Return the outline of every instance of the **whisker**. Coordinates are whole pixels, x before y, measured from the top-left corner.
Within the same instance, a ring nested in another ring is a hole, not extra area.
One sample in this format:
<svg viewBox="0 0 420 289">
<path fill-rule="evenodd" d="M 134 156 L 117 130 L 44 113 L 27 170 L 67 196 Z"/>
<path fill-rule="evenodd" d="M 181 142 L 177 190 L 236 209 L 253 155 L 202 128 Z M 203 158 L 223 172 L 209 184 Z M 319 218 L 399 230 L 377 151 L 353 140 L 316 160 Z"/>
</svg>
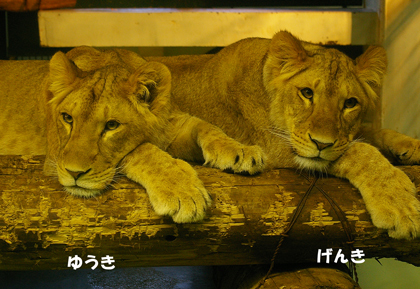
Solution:
<svg viewBox="0 0 420 289">
<path fill-rule="evenodd" d="M 349 146 L 353 145 L 355 143 L 365 142 L 365 138 L 364 140 L 363 136 L 358 136 L 357 138 L 351 141 L 348 145 Z"/>
<path fill-rule="evenodd" d="M 127 162 L 123 162 L 121 160 L 115 168 L 116 172 L 116 173 L 120 173 L 124 171 L 127 165 Z"/>
<path fill-rule="evenodd" d="M 303 166 L 299 165 L 300 166 L 296 168 L 296 173 L 300 175 L 302 175 L 305 169 L 304 170 Z"/>
<path fill-rule="evenodd" d="M 112 182 L 118 183 L 119 181 L 123 179 L 124 175 L 122 174 L 118 174 L 116 173 L 113 177 Z"/>
<path fill-rule="evenodd" d="M 117 186 L 113 183 L 111 183 L 107 185 L 105 189 L 106 190 L 108 190 L 112 188 L 113 189 L 117 189 Z"/>
<path fill-rule="evenodd" d="M 273 126 L 266 129 L 263 129 L 274 135 L 280 138 L 286 142 L 284 143 L 291 147 L 293 146 L 292 143 L 290 135 L 291 134 L 287 131 L 286 130 L 275 127 L 273 127 Z"/>
</svg>

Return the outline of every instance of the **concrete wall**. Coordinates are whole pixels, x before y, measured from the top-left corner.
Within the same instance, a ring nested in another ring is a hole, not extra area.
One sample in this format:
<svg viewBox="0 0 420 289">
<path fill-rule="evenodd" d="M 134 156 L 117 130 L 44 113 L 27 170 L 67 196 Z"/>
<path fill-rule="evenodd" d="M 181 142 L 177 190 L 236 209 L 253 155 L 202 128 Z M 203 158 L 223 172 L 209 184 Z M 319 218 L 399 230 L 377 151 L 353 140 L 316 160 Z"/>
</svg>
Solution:
<svg viewBox="0 0 420 289">
<path fill-rule="evenodd" d="M 384 46 L 387 51 L 389 65 L 383 91 L 381 115 L 383 128 L 393 129 L 416 138 L 420 140 L 420 0 L 385 0 Z M 368 259 L 365 263 L 357 266 L 360 286 L 364 289 L 413 289 L 420 288 L 420 268 L 409 264 L 391 259 L 380 259 L 380 263 L 373 259 Z"/>
<path fill-rule="evenodd" d="M 382 103 L 382 127 L 396 130 L 416 138 L 420 138 L 420 0 L 409 1 L 407 0 L 388 0 L 386 3 L 386 10 L 385 35 L 384 46 L 387 51 L 389 64 L 383 92 Z"/>
</svg>

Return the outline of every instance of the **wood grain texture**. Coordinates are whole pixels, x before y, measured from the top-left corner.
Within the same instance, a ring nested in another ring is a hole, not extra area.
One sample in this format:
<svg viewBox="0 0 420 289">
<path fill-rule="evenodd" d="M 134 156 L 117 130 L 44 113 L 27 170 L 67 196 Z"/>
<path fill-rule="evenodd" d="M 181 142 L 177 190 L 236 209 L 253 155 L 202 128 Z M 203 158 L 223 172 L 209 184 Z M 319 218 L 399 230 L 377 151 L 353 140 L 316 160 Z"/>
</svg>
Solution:
<svg viewBox="0 0 420 289">
<path fill-rule="evenodd" d="M 250 265 L 248 266 L 222 266 L 214 267 L 214 276 L 216 288 L 221 289 L 272 289 L 287 288 L 300 289 L 317 288 L 340 289 L 360 289 L 359 285 L 345 272 L 335 268 L 326 268 L 322 267 L 314 268 L 290 268 L 289 266 L 281 268 L 275 268 L 267 279 L 263 279 L 268 270 L 267 266 L 261 265 Z"/>
<path fill-rule="evenodd" d="M 168 217 L 161 217 L 155 214 L 149 202 L 147 194 L 141 186 L 125 178 L 120 178 L 113 189 L 96 198 L 84 199 L 71 196 L 65 193 L 57 180 L 42 174 L 44 156 L 0 156 L 0 270 L 67 269 L 68 256 L 78 255 L 85 261 L 88 255 L 94 255 L 98 258 L 109 255 L 114 257 L 116 267 L 188 265 L 229 265 L 269 263 L 282 233 L 310 183 L 304 175 L 288 169 L 273 170 L 254 177 L 230 174 L 199 166 L 195 167 L 214 201 L 203 222 L 191 224 L 176 224 Z M 346 236 L 341 224 L 330 204 L 318 190 L 314 188 L 300 216 L 280 248 L 276 262 L 281 263 L 316 262 L 318 249 L 334 248 L 334 252 L 341 248 L 349 254 Z M 365 251 L 365 258 L 380 257 L 393 257 L 420 266 L 420 241 L 392 240 L 385 231 L 373 227 L 359 192 L 346 181 L 331 177 L 317 180 L 316 186 L 321 187 L 338 203 L 351 225 L 355 240 L 353 247 Z M 420 166 L 402 167 L 420 189 Z M 89 264 L 82 268 L 90 268 Z"/>
</svg>

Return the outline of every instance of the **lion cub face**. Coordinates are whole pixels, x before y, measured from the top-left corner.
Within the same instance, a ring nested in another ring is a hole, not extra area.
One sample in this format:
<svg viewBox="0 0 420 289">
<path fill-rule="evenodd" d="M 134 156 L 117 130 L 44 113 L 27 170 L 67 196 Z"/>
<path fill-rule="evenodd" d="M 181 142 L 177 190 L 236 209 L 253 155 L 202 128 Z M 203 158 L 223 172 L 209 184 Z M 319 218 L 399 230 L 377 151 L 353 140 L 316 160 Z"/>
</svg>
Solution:
<svg viewBox="0 0 420 289">
<path fill-rule="evenodd" d="M 282 132 L 282 136 L 287 139 L 295 156 L 295 161 L 302 167 L 311 169 L 322 170 L 326 169 L 330 162 L 336 160 L 352 143 L 360 127 L 365 114 L 372 106 L 377 95 L 375 91 L 381 86 L 382 80 L 386 67 L 386 58 L 384 50 L 379 47 L 371 47 L 355 61 L 336 50 L 301 42 L 286 32 L 279 32 L 273 39 L 270 45 L 269 55 L 264 68 L 264 81 L 271 97 L 270 121 L 275 130 Z"/>
<path fill-rule="evenodd" d="M 157 89 L 162 84 L 161 80 L 169 75 L 163 66 L 155 63 L 145 63 L 134 72 L 122 65 L 114 64 L 90 71 L 83 71 L 72 62 L 63 53 L 58 53 L 52 59 L 50 65 L 50 84 L 51 99 L 48 104 L 49 113 L 48 146 L 47 162 L 57 174 L 60 182 L 69 193 L 80 196 L 89 197 L 99 194 L 111 184 L 118 169 L 118 164 L 125 156 L 139 145 L 145 142 L 151 142 L 159 146 L 164 144 L 165 136 L 162 132 L 166 125 L 167 116 L 162 111 L 162 107 L 156 108 L 156 102 L 166 103 L 167 94 L 163 93 L 156 95 Z"/>
</svg>

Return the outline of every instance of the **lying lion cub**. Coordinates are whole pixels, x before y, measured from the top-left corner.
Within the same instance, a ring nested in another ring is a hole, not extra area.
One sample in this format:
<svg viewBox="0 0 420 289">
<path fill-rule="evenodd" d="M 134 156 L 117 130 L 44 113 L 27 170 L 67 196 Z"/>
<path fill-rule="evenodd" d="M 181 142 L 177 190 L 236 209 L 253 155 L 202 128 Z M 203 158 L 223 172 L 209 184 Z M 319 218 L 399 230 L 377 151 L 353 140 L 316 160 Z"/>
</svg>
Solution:
<svg viewBox="0 0 420 289">
<path fill-rule="evenodd" d="M 178 111 L 170 103 L 171 78 L 169 70 L 161 63 L 147 62 L 134 53 L 121 50 L 101 52 L 93 48 L 81 47 L 70 51 L 67 56 L 60 52 L 54 55 L 51 61 L 0 61 L 0 92 L 2 135 L 0 139 L 0 154 L 47 154 L 44 170 L 57 177 L 69 194 L 85 197 L 95 196 L 111 186 L 116 173 L 122 173 L 145 187 L 155 210 L 158 214 L 171 216 L 175 222 L 188 222 L 201 220 L 211 199 L 193 168 L 186 162 L 171 157 L 165 150 L 174 156 L 195 161 L 203 161 L 214 167 L 253 174 L 262 170 L 265 157 L 258 146 L 245 146 L 228 137 L 219 129 L 199 119 Z"/>
<path fill-rule="evenodd" d="M 172 97 L 181 109 L 218 126 L 231 137 L 245 144 L 261 146 L 267 156 L 267 168 L 289 167 L 316 170 L 347 179 L 360 190 L 375 226 L 387 229 L 393 238 L 412 238 L 420 236 L 420 203 L 415 196 L 416 190 L 409 178 L 400 170 L 396 168 L 372 145 L 358 141 L 364 116 L 367 110 L 372 108 L 380 90 L 386 67 L 386 56 L 383 48 L 371 47 L 362 55 L 354 61 L 339 51 L 300 41 L 287 32 L 283 31 L 274 35 L 273 39 L 250 38 L 235 43 L 213 55 L 148 58 L 165 64 L 171 69 L 173 85 Z M 389 157 L 404 164 L 420 164 L 420 141 L 389 130 L 383 130 L 374 134 L 365 132 L 362 137 L 369 140 Z"/>
</svg>

